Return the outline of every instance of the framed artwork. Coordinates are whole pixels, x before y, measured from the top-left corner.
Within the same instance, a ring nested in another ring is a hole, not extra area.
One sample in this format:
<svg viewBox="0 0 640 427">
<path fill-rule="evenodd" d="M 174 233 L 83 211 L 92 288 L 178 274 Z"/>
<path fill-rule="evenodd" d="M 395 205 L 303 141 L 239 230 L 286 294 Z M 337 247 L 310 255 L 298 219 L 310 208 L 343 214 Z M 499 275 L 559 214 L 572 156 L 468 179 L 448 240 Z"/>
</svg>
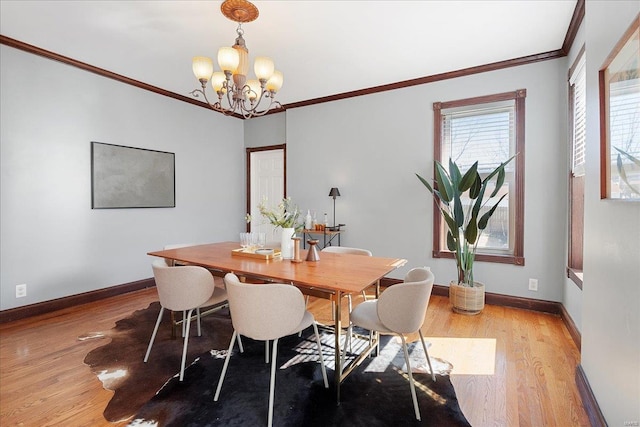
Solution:
<svg viewBox="0 0 640 427">
<path fill-rule="evenodd" d="M 92 209 L 175 207 L 175 154 L 166 152 L 95 142 L 91 142 L 91 173 L 92 195 Z"/>
<path fill-rule="evenodd" d="M 608 56 L 599 72 L 600 118 L 600 186 L 601 198 L 632 200 L 640 201 L 640 23 L 640 13 Z"/>
</svg>

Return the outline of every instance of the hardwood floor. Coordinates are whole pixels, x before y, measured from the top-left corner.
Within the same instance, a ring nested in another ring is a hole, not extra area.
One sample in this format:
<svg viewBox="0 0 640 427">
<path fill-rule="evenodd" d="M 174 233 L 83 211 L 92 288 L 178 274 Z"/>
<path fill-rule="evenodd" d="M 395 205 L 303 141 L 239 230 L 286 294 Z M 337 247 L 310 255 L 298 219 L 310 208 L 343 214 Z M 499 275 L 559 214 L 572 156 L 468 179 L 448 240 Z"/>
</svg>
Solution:
<svg viewBox="0 0 640 427">
<path fill-rule="evenodd" d="M 582 406 L 574 378 L 575 367 L 579 362 L 579 353 L 560 317 L 536 312 L 497 306 L 487 306 L 481 315 L 472 317 L 452 313 L 447 298 L 432 296 L 423 330 L 424 336 L 432 342 L 431 355 L 451 362 L 454 366 L 451 377 L 464 414 L 473 426 L 589 426 L 589 421 Z M 90 350 L 104 344 L 102 340 L 77 340 L 84 333 L 110 330 L 118 320 L 158 299 L 156 289 L 147 289 L 66 310 L 0 325 L 0 426 L 103 426 L 126 425 L 126 422 L 115 424 L 105 421 L 101 414 L 112 395 L 82 361 Z M 309 307 L 319 321 L 331 321 L 329 302 L 312 298 Z"/>
</svg>

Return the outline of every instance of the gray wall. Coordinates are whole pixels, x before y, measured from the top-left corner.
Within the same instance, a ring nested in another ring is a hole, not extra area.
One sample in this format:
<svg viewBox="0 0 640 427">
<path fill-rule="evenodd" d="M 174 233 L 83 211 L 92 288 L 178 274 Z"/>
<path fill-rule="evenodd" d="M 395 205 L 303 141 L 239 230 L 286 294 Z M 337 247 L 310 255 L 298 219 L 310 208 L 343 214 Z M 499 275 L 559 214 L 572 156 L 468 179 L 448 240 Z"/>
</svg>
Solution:
<svg viewBox="0 0 640 427">
<path fill-rule="evenodd" d="M 599 198 L 599 134 L 598 71 L 622 35 L 640 11 L 640 3 L 636 1 L 615 2 L 607 1 L 587 1 L 585 22 L 587 59 L 587 134 L 586 157 L 584 269 L 582 328 L 582 365 L 609 426 L 622 426 L 626 422 L 640 422 L 640 203 L 603 200 Z"/>
<path fill-rule="evenodd" d="M 566 58 L 530 65 L 306 107 L 286 111 L 288 192 L 303 210 L 309 208 L 332 215 L 332 199 L 327 196 L 331 187 L 338 186 L 342 195 L 336 200 L 337 221 L 346 224 L 343 245 L 369 248 L 375 255 L 406 258 L 409 264 L 392 275 L 399 278 L 411 267 L 430 265 L 439 284 L 447 284 L 456 275 L 453 259 L 432 259 L 432 198 L 414 175 L 433 176 L 433 103 L 517 90 L 526 88 L 525 217 L 525 266 L 477 262 L 475 279 L 485 283 L 488 292 L 557 301 L 562 301 L 565 273 L 567 197 L 566 102 Z M 528 278 L 538 278 L 539 292 L 528 291 Z"/>
<path fill-rule="evenodd" d="M 195 243 L 235 239 L 244 224 L 244 172 L 243 125 L 241 121 L 108 79 L 2 45 L 0 49 L 0 123 L 1 195 L 0 206 L 0 309 L 7 309 L 152 277 L 149 258 L 146 253 L 169 243 Z M 176 153 L 176 208 L 91 210 L 90 140 Z M 28 284 L 27 298 L 15 299 L 15 285 Z"/>
</svg>

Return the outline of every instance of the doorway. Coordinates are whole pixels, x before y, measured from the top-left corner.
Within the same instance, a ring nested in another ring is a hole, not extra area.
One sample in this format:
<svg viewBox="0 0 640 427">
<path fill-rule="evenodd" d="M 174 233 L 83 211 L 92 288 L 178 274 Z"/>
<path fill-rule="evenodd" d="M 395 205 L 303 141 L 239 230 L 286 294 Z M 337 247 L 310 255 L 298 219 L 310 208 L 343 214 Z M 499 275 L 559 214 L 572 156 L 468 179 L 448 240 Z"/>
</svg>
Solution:
<svg viewBox="0 0 640 427">
<path fill-rule="evenodd" d="M 266 233 L 267 242 L 280 242 L 280 230 L 264 220 L 258 209 L 259 204 L 265 196 L 272 206 L 278 204 L 286 194 L 286 144 L 270 146 L 246 148 L 247 166 L 247 212 L 251 214 L 252 221 L 247 226 L 247 231 Z"/>
</svg>

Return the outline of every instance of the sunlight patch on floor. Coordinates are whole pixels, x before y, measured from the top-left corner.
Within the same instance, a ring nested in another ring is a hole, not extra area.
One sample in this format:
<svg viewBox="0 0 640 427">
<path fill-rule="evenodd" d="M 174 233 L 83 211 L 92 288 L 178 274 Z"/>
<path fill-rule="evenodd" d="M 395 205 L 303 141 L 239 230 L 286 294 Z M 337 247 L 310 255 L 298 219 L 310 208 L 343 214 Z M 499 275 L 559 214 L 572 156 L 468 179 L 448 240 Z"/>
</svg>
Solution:
<svg viewBox="0 0 640 427">
<path fill-rule="evenodd" d="M 464 338 L 442 337 L 425 337 L 425 341 L 429 341 L 432 345 L 429 349 L 429 353 L 431 357 L 437 357 L 449 361 L 453 366 L 452 375 L 492 375 L 495 373 L 496 357 L 496 338 Z"/>
</svg>

